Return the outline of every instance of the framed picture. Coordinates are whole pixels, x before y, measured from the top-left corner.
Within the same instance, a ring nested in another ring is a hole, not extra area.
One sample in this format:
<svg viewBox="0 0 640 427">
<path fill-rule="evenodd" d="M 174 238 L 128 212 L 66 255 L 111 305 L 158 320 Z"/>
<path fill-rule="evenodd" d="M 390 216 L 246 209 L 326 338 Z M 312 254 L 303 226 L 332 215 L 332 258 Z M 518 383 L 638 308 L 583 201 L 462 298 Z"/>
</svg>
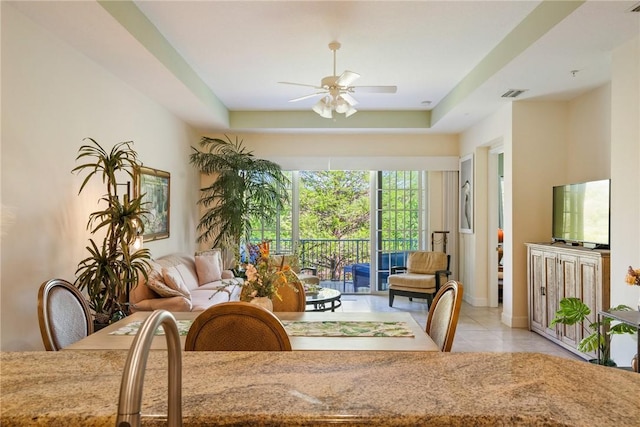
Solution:
<svg viewBox="0 0 640 427">
<path fill-rule="evenodd" d="M 460 220 L 460 233 L 473 233 L 474 213 L 474 183 L 473 179 L 474 171 L 474 164 L 473 153 L 460 158 L 459 178 L 460 202 L 459 200 Z"/>
<path fill-rule="evenodd" d="M 149 241 L 167 238 L 169 237 L 170 215 L 170 173 L 152 168 L 145 167 L 141 167 L 137 170 L 136 177 L 136 196 L 143 195 L 142 202 L 144 208 L 150 212 L 143 220 L 144 230 L 143 241 Z"/>
</svg>

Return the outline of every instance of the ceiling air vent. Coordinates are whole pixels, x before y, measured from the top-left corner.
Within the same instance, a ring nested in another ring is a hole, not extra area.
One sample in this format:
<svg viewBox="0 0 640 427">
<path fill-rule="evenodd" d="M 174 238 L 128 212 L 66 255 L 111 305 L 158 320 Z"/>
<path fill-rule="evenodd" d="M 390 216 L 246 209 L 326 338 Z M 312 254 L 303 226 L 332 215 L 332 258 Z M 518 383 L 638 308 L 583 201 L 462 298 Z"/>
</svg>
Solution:
<svg viewBox="0 0 640 427">
<path fill-rule="evenodd" d="M 525 89 L 510 89 L 506 91 L 501 97 L 506 98 L 515 98 L 517 97 L 526 91 L 528 91 Z"/>
<path fill-rule="evenodd" d="M 637 5 L 632 6 L 632 8 L 628 11 L 633 12 L 640 12 L 640 3 L 635 4 Z"/>
</svg>

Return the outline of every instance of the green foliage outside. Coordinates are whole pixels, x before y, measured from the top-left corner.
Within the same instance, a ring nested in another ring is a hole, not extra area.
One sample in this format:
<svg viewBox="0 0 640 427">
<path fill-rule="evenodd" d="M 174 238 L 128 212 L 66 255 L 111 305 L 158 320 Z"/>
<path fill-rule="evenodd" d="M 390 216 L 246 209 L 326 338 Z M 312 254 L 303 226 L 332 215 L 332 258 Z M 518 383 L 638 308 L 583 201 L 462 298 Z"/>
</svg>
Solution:
<svg viewBox="0 0 640 427">
<path fill-rule="evenodd" d="M 304 171 L 299 174 L 301 179 L 300 192 L 300 237 L 308 239 L 369 239 L 369 173 L 365 171 L 324 171 L 312 172 Z"/>
</svg>

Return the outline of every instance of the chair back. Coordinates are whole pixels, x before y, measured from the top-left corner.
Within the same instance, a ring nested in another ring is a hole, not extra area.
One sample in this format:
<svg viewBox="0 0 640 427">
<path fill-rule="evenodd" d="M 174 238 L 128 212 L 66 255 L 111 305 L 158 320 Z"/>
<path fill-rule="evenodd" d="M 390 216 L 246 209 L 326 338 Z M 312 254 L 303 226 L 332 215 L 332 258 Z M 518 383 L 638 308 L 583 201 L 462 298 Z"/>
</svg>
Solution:
<svg viewBox="0 0 640 427">
<path fill-rule="evenodd" d="M 272 298 L 273 308 L 273 312 L 304 312 L 306 308 L 306 300 L 304 287 L 300 280 L 296 280 L 278 288 L 278 293 L 280 297 L 275 296 Z"/>
<path fill-rule="evenodd" d="M 271 312 L 255 304 L 234 301 L 217 304 L 202 312 L 194 321 L 186 337 L 185 351 L 272 351 L 291 350 L 290 340 L 280 320 Z"/>
<path fill-rule="evenodd" d="M 93 323 L 87 301 L 81 292 L 72 284 L 62 279 L 54 279 L 43 283 L 40 287 L 38 295 L 38 315 L 40 330 L 44 346 L 47 351 L 57 351 L 93 333 Z"/>
<path fill-rule="evenodd" d="M 426 274 L 434 274 L 438 271 L 444 270 L 448 270 L 450 257 L 443 252 L 421 251 L 417 251 L 415 252 L 411 252 L 407 260 L 407 269 L 409 273 Z"/>
<path fill-rule="evenodd" d="M 444 353 L 451 351 L 457 325 L 463 294 L 463 288 L 462 284 L 454 280 L 450 280 L 444 285 L 440 289 L 435 296 L 429 310 L 426 327 L 426 332 Z"/>
</svg>

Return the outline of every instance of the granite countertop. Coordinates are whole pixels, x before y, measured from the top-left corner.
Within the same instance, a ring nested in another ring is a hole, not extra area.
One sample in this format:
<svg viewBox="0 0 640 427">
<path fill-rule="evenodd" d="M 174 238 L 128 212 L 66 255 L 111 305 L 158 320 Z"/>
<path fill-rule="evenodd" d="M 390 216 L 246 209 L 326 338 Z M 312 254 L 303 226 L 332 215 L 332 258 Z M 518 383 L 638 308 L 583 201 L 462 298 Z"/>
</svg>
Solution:
<svg viewBox="0 0 640 427">
<path fill-rule="evenodd" d="M 531 426 L 640 426 L 640 374 L 551 356 L 531 353 L 451 353 L 411 352 L 308 352 L 183 352 L 183 417 L 185 426 L 226 425 L 321 425 L 333 422 L 346 422 L 354 425 L 417 426 L 527 425 Z M 0 355 L 1 367 L 0 424 L 5 427 L 33 425 L 62 426 L 114 426 L 120 383 L 127 351 L 105 351 L 31 352 L 5 352 Z M 167 354 L 163 351 L 151 351 L 146 372 L 142 412 L 144 425 L 165 425 L 167 409 Z"/>
</svg>

